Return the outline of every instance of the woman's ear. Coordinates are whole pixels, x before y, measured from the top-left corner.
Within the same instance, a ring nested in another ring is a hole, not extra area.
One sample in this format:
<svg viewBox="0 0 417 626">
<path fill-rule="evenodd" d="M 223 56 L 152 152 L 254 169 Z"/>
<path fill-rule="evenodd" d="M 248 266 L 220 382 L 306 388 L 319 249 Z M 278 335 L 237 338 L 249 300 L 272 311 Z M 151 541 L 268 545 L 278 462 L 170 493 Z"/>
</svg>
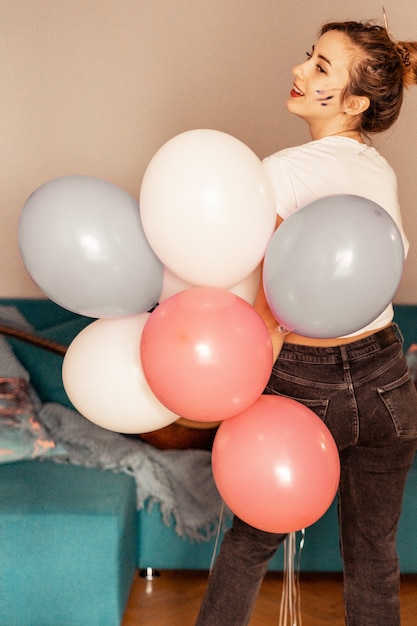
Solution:
<svg viewBox="0 0 417 626">
<path fill-rule="evenodd" d="M 361 96 L 351 95 L 345 104 L 344 113 L 348 115 L 355 116 L 361 114 L 368 109 L 370 105 L 370 99 L 366 96 Z"/>
</svg>

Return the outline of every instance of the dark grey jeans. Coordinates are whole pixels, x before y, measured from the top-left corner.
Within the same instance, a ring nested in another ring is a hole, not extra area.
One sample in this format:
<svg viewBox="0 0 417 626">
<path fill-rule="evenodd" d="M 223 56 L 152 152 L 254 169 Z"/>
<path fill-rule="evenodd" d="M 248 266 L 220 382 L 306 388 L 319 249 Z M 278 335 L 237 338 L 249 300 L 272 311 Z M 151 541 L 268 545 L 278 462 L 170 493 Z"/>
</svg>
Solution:
<svg viewBox="0 0 417 626">
<path fill-rule="evenodd" d="M 394 326 L 358 341 L 336 347 L 322 348 L 285 344 L 273 370 L 266 392 L 290 397 L 308 406 L 328 425 L 340 451 L 341 471 L 339 490 L 339 520 L 340 544 L 344 567 L 344 591 L 347 625 L 352 626 L 400 626 L 399 597 L 399 568 L 395 544 L 405 482 L 417 447 L 417 392 L 410 379 L 399 336 Z M 235 518 L 232 527 L 226 534 L 203 600 L 196 626 L 243 626 L 248 624 L 268 562 L 286 536 L 260 531 Z"/>
</svg>

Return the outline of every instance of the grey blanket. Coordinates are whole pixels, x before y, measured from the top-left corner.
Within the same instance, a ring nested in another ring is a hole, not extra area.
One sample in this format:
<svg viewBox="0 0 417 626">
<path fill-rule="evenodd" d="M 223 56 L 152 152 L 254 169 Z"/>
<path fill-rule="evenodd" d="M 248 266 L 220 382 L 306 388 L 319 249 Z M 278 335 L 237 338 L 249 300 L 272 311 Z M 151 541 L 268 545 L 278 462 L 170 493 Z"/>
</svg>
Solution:
<svg viewBox="0 0 417 626">
<path fill-rule="evenodd" d="M 67 455 L 52 457 L 55 462 L 107 469 L 132 475 L 136 482 L 137 505 L 139 509 L 159 503 L 163 519 L 166 524 L 174 521 L 177 534 L 181 536 L 185 535 L 194 540 L 208 539 L 216 532 L 222 504 L 212 476 L 210 452 L 202 450 L 160 450 L 135 438 L 135 439 L 101 428 L 88 421 L 75 411 L 66 408 L 59 404 L 48 403 L 43 405 L 39 413 L 39 419 L 51 435 L 54 440 L 65 448 Z"/>
</svg>

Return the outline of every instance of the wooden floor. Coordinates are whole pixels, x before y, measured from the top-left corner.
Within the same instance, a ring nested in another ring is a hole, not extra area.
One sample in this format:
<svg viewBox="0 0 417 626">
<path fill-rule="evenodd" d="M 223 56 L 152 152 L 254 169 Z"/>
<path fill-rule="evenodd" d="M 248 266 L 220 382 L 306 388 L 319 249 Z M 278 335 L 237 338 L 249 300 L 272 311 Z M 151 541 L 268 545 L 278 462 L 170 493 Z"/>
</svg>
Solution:
<svg viewBox="0 0 417 626">
<path fill-rule="evenodd" d="M 207 581 L 207 573 L 199 571 L 162 571 L 150 581 L 136 575 L 122 626 L 193 626 Z M 340 575 L 326 574 L 301 574 L 300 589 L 302 626 L 344 626 L 342 584 Z M 279 614 L 282 584 L 282 574 L 268 573 L 263 586 L 249 626 L 271 626 L 279 624 Z M 402 609 L 402 626 L 415 626 L 417 622 L 417 575 L 404 575 L 402 579 L 401 597 Z"/>
</svg>

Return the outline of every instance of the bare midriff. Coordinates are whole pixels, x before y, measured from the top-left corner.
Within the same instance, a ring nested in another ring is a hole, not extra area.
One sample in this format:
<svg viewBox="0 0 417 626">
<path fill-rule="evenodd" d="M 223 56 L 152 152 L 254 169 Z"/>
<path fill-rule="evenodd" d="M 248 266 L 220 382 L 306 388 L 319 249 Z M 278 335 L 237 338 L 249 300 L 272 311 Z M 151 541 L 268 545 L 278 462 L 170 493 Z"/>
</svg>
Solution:
<svg viewBox="0 0 417 626">
<path fill-rule="evenodd" d="M 316 338 L 306 337 L 293 332 L 288 333 L 285 337 L 284 343 L 288 343 L 300 345 L 323 347 L 331 347 L 354 342 L 365 338 L 390 326 L 392 324 L 387 324 L 387 325 L 378 329 L 370 330 L 360 334 L 347 337 L 325 338 Z"/>
</svg>

